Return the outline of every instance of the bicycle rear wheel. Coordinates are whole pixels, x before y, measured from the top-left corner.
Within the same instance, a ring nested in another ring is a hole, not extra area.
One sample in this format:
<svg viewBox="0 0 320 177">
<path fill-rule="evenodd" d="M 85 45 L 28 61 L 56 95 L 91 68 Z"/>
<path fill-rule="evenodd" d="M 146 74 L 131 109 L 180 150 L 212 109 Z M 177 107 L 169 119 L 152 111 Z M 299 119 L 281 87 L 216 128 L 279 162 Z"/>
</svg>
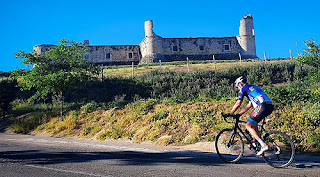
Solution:
<svg viewBox="0 0 320 177">
<path fill-rule="evenodd" d="M 295 150 L 294 145 L 292 141 L 285 133 L 277 131 L 272 131 L 270 132 L 265 134 L 264 139 L 266 143 L 267 143 L 269 147 L 268 151 L 264 152 L 263 157 L 265 161 L 266 162 L 271 166 L 277 168 L 281 168 L 286 167 L 290 165 L 294 159 L 295 155 Z"/>
<path fill-rule="evenodd" d="M 244 144 L 242 138 L 239 134 L 240 133 L 234 133 L 233 129 L 224 129 L 217 135 L 215 143 L 216 151 L 218 155 L 224 162 L 233 163 L 234 163 L 240 160 L 243 154 L 244 148 Z"/>
</svg>

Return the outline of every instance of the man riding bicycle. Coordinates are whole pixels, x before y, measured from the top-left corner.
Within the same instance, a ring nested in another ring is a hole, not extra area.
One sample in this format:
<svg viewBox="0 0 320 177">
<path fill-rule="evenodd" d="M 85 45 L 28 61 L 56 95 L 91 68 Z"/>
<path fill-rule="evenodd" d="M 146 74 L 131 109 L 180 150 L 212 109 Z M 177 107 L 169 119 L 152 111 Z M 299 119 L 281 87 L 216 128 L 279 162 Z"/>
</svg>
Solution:
<svg viewBox="0 0 320 177">
<path fill-rule="evenodd" d="M 239 116 L 243 114 L 248 111 L 251 107 L 254 107 L 254 111 L 251 114 L 246 124 L 246 128 L 259 143 L 260 143 L 261 147 L 260 151 L 255 155 L 259 156 L 261 155 L 266 151 L 267 151 L 269 147 L 268 146 L 261 137 L 258 130 L 257 126 L 260 121 L 272 113 L 273 109 L 272 101 L 268 95 L 263 92 L 261 88 L 255 85 L 250 84 L 246 83 L 246 78 L 241 76 L 242 77 L 237 78 L 235 82 L 235 86 L 239 89 L 239 98 L 233 107 L 229 115 L 233 115 L 235 112 L 241 105 L 245 96 L 248 98 L 249 102 L 239 113 Z"/>
</svg>

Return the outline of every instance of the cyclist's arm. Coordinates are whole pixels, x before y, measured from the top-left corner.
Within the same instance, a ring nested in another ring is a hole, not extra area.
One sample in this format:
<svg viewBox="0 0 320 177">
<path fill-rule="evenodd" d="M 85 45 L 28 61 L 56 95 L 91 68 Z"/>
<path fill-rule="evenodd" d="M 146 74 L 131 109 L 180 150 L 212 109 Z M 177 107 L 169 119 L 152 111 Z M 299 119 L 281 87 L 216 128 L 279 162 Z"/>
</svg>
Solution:
<svg viewBox="0 0 320 177">
<path fill-rule="evenodd" d="M 241 100 L 237 100 L 237 101 L 233 107 L 230 113 L 230 115 L 233 115 L 236 110 L 241 106 L 242 102 Z"/>
<path fill-rule="evenodd" d="M 241 115 L 248 111 L 252 106 L 251 102 L 250 102 L 238 113 Z"/>
</svg>

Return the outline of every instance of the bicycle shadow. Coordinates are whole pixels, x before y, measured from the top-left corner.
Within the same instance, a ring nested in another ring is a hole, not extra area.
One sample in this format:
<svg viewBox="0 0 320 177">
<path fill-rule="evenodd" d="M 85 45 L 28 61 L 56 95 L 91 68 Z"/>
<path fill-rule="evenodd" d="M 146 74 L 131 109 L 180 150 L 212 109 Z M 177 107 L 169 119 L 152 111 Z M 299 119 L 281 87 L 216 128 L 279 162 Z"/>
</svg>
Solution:
<svg viewBox="0 0 320 177">
<path fill-rule="evenodd" d="M 0 163 L 10 162 L 11 163 L 19 163 L 34 164 L 43 165 L 54 164 L 77 163 L 82 163 L 95 161 L 102 160 L 112 160 L 121 161 L 120 165 L 143 166 L 151 166 L 165 164 L 187 164 L 200 165 L 211 166 L 228 165 L 228 163 L 224 163 L 216 154 L 208 153 L 202 153 L 189 151 L 177 152 L 154 153 L 127 151 L 103 152 L 42 152 L 38 150 L 25 150 L 20 151 L 8 151 L 0 152 L 0 158 L 6 161 L 0 161 Z M 237 164 L 248 164 L 252 163 L 259 164 L 265 164 L 263 160 L 254 160 L 246 158 L 242 158 Z"/>
</svg>

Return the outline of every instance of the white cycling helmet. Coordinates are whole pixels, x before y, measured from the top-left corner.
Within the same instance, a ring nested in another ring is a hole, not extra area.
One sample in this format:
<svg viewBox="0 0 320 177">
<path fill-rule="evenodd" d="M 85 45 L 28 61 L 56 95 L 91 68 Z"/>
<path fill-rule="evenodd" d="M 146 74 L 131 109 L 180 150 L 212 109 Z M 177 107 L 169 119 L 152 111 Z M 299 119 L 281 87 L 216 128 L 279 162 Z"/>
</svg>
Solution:
<svg viewBox="0 0 320 177">
<path fill-rule="evenodd" d="M 237 78 L 235 82 L 235 86 L 238 87 L 240 82 L 241 83 L 243 83 L 241 84 L 246 83 L 246 78 L 242 76 L 238 78 Z"/>
</svg>

